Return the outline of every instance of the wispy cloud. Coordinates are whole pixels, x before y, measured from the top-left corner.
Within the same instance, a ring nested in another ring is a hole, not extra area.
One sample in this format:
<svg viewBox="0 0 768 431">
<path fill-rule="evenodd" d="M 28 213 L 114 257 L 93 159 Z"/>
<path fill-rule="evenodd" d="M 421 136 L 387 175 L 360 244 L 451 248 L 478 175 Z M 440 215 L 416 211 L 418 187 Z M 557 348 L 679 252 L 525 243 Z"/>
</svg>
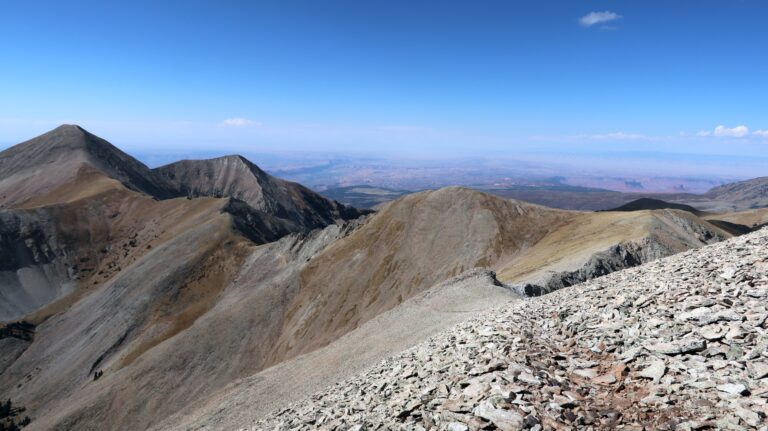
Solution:
<svg viewBox="0 0 768 431">
<path fill-rule="evenodd" d="M 768 130 L 757 130 L 753 132 L 754 135 L 759 137 L 768 138 Z"/>
<path fill-rule="evenodd" d="M 608 11 L 603 11 L 601 12 L 591 12 L 587 15 L 583 16 L 579 19 L 579 23 L 584 27 L 591 27 L 597 24 L 602 24 L 614 21 L 622 18 L 622 16 L 614 12 Z"/>
<path fill-rule="evenodd" d="M 260 126 L 261 123 L 245 118 L 239 117 L 234 117 L 236 118 L 231 118 L 223 120 L 221 124 L 224 126 L 240 127 L 247 126 Z"/>
</svg>

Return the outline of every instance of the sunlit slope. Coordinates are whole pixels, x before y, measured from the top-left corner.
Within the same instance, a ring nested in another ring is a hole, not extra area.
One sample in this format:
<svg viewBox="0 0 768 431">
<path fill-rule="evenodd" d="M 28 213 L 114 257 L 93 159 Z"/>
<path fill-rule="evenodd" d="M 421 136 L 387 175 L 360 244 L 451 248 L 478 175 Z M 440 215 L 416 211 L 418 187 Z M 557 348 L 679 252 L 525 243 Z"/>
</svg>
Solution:
<svg viewBox="0 0 768 431">
<path fill-rule="evenodd" d="M 587 263 L 594 254 L 623 243 L 639 243 L 646 240 L 645 248 L 657 247 L 657 250 L 648 250 L 648 258 L 658 257 L 698 247 L 730 237 L 730 234 L 686 211 L 665 209 L 627 212 L 611 212 L 573 213 L 569 220 L 546 236 L 524 254 L 513 260 L 501 263 L 497 268 L 500 279 L 506 282 L 517 282 L 539 280 L 551 272 L 572 271 Z"/>
</svg>

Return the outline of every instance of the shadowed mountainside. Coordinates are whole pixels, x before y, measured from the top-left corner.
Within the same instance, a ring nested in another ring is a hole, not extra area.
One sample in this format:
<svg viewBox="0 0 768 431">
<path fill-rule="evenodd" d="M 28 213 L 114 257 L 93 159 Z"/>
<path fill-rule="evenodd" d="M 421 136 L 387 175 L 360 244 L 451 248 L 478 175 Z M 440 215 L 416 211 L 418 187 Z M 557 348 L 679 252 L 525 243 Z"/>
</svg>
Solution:
<svg viewBox="0 0 768 431">
<path fill-rule="evenodd" d="M 640 198 L 615 208 L 606 211 L 636 211 L 643 210 L 666 209 L 675 209 L 689 212 L 698 216 L 706 214 L 689 205 L 667 202 L 659 199 L 647 198 Z"/>
<path fill-rule="evenodd" d="M 186 196 L 208 196 L 217 197 L 228 196 L 241 200 L 255 209 L 295 223 L 306 228 L 316 228 L 340 221 L 358 217 L 364 213 L 355 209 L 324 198 L 318 194 L 299 184 L 279 179 L 268 174 L 246 159 L 240 156 L 227 156 L 206 160 L 184 160 L 154 169 L 154 173 L 168 184 L 175 194 Z"/>
</svg>

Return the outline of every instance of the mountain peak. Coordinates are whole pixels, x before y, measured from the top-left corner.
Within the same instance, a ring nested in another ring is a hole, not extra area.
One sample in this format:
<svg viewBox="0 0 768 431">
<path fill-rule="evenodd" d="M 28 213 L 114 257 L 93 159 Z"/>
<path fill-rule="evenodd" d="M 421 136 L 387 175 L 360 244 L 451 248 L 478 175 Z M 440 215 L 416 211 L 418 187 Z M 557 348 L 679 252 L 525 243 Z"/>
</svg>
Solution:
<svg viewBox="0 0 768 431">
<path fill-rule="evenodd" d="M 64 123 L 66 124 L 62 124 L 55 128 L 51 130 L 51 132 L 62 131 L 87 132 L 86 133 L 88 132 L 80 126 L 76 124 L 68 124 Z"/>
<path fill-rule="evenodd" d="M 64 183 L 74 180 L 82 167 L 87 166 L 109 177 L 117 180 L 130 189 L 156 197 L 165 197 L 169 195 L 146 166 L 110 143 L 77 125 L 63 124 L 54 129 L 0 152 L 0 195 L 4 205 L 14 205 L 22 202 L 34 195 L 53 190 Z M 46 175 L 38 175 L 42 171 Z"/>
<path fill-rule="evenodd" d="M 184 160 L 156 168 L 152 170 L 179 195 L 198 196 L 230 197 L 243 201 L 253 208 L 291 221 L 309 229 L 323 227 L 341 220 L 358 217 L 361 213 L 356 210 L 331 201 L 300 185 L 271 176 L 256 165 L 241 155 L 228 155 L 211 159 L 199 160 Z"/>
</svg>

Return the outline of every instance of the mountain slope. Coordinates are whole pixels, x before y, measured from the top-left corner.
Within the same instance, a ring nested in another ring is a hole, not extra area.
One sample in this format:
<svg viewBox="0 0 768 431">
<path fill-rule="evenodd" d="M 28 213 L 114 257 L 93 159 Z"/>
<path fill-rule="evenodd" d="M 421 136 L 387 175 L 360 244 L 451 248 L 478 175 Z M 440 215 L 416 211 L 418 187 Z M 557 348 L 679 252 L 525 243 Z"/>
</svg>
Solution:
<svg viewBox="0 0 768 431">
<path fill-rule="evenodd" d="M 768 230 L 758 232 L 620 272 L 566 290 L 482 314 L 337 385 L 278 409 L 264 420 L 248 413 L 249 403 L 231 404 L 237 390 L 208 410 L 216 416 L 199 415 L 197 421 L 166 429 L 237 428 L 309 430 L 319 426 L 329 429 L 361 426 L 367 429 L 519 429 L 535 427 L 555 429 L 764 429 L 768 411 L 764 396 L 768 391 L 768 362 L 765 356 L 766 299 L 768 295 Z M 239 414 L 234 418 L 226 413 L 232 408 Z"/>
<path fill-rule="evenodd" d="M 407 299 L 444 280 L 476 267 L 493 267 L 496 262 L 514 257 L 533 245 L 570 216 L 565 212 L 503 199 L 465 188 L 450 187 L 434 191 L 411 194 L 386 205 L 357 231 L 333 244 L 313 259 L 301 274 L 301 289 L 290 306 L 283 332 L 276 345 L 275 357 L 285 359 L 324 345 L 380 313 L 393 308 Z"/>
<path fill-rule="evenodd" d="M 686 211 L 666 209 L 620 212 L 574 213 L 569 221 L 541 240 L 528 252 L 498 269 L 500 279 L 509 283 L 517 283 L 530 294 L 539 294 L 565 287 L 624 268 L 635 266 L 663 257 L 723 240 L 732 237 L 731 233 Z"/>
<path fill-rule="evenodd" d="M 153 172 L 170 185 L 176 194 L 186 196 L 211 196 L 216 197 L 229 196 L 242 201 L 256 209 L 290 221 L 310 229 L 326 226 L 333 223 L 358 217 L 363 214 L 357 210 L 327 199 L 296 183 L 285 181 L 271 176 L 246 159 L 240 156 L 226 156 L 207 160 L 184 160 L 154 169 Z"/>
<path fill-rule="evenodd" d="M 485 270 L 472 270 L 437 285 L 405 301 L 402 305 L 379 315 L 325 347 L 281 363 L 255 374 L 236 381 L 209 397 L 200 399 L 157 425 L 153 429 L 193 428 L 198 421 L 204 420 L 215 429 L 231 429 L 238 423 L 247 423 L 249 418 L 264 414 L 310 395 L 367 368 L 372 364 L 415 345 L 446 328 L 472 317 L 477 313 L 504 304 L 512 304 L 523 299 L 499 283 L 492 272 Z M 234 406 L 249 406 L 242 409 Z"/>
<path fill-rule="evenodd" d="M 301 186 L 268 176 L 245 159 L 235 157 L 199 162 L 208 165 L 216 165 L 221 161 L 246 168 L 248 174 L 232 168 L 228 173 L 238 187 L 211 194 L 220 197 L 217 202 L 211 199 L 174 199 L 173 196 L 187 196 L 177 186 L 110 144 L 77 126 L 63 125 L 49 132 L 3 151 L 0 155 L 0 257 L 0 320 L 13 319 L 48 306 L 64 297 L 74 295 L 53 308 L 68 306 L 83 293 L 83 289 L 102 284 L 123 267 L 129 255 L 135 257 L 145 252 L 136 245 L 151 247 L 156 228 L 179 233 L 172 225 L 186 226 L 200 208 L 215 208 L 206 218 L 215 213 L 231 214 L 232 230 L 259 244 L 276 240 L 292 232 L 302 232 L 361 215 L 358 211 L 327 200 Z M 187 171 L 189 181 L 206 177 L 211 173 L 198 171 L 196 178 Z M 259 174 L 262 182 L 252 181 L 254 173 Z M 237 199 L 248 199 L 254 206 Z"/>
<path fill-rule="evenodd" d="M 0 207 L 29 206 L 29 200 L 34 199 L 34 207 L 63 201 L 62 195 L 67 184 L 81 178 L 96 173 L 117 181 L 127 188 L 158 198 L 171 197 L 160 179 L 149 168 L 104 140 L 75 125 L 62 125 L 49 132 L 0 152 Z M 81 193 L 89 188 L 99 191 L 104 189 L 92 185 L 78 184 Z M 97 181 L 101 186 L 110 181 Z"/>
<path fill-rule="evenodd" d="M 768 177 L 762 177 L 753 179 L 724 185 L 712 189 L 705 195 L 714 199 L 727 202 L 736 210 L 741 210 L 768 207 Z"/>
</svg>

